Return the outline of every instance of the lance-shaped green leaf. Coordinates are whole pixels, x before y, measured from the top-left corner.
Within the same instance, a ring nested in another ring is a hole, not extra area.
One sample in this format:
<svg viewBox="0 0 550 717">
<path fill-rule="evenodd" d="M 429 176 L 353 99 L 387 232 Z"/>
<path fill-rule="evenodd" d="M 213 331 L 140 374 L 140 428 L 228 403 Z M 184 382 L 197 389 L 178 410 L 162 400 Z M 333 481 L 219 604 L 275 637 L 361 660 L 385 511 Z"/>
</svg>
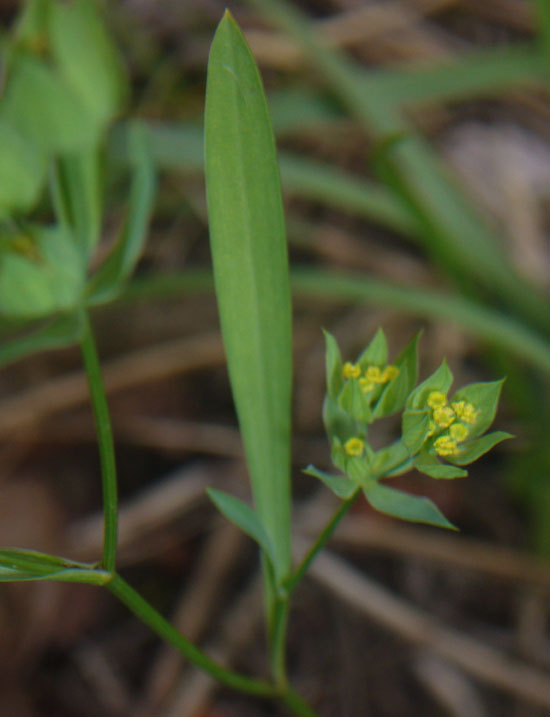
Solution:
<svg viewBox="0 0 550 717">
<path fill-rule="evenodd" d="M 353 379 L 348 379 L 345 383 L 343 388 L 338 397 L 338 404 L 344 412 L 348 413 L 359 422 L 366 423 L 370 422 L 371 418 L 371 412 L 368 395 L 363 392 L 357 380 Z"/>
<path fill-rule="evenodd" d="M 342 361 L 339 348 L 334 336 L 327 331 L 324 331 L 326 350 L 326 383 L 328 396 L 335 401 L 343 385 L 342 368 Z"/>
<path fill-rule="evenodd" d="M 14 548 L 0 550 L 0 582 L 8 582 L 38 580 L 49 580 L 71 582 L 77 582 L 100 585 L 107 584 L 112 577 L 108 572 L 98 569 L 92 564 L 83 563 L 64 558 L 30 550 Z"/>
<path fill-rule="evenodd" d="M 216 291 L 232 389 L 241 428 L 258 516 L 273 545 L 276 578 L 280 581 L 290 572 L 290 477 L 291 312 L 287 251 L 279 176 L 273 135 L 260 77 L 250 50 L 230 13 L 226 12 L 217 30 L 211 49 L 208 70 L 205 127 L 206 180 L 211 243 Z"/>
<path fill-rule="evenodd" d="M 405 520 L 423 523 L 455 530 L 457 529 L 441 512 L 429 498 L 411 495 L 384 485 L 377 481 L 373 481 L 366 486 L 363 491 L 367 500 L 372 507 L 385 514 Z"/>
<path fill-rule="evenodd" d="M 416 455 L 420 450 L 424 444 L 428 436 L 430 419 L 428 411 L 418 410 L 408 410 L 403 413 L 402 422 L 402 441 L 409 452 L 410 457 Z"/>
<path fill-rule="evenodd" d="M 472 383 L 457 391 L 451 400 L 451 405 L 463 401 L 467 404 L 471 404 L 475 417 L 474 423 L 468 425 L 469 431 L 469 437 L 474 438 L 485 432 L 493 422 L 497 408 L 500 394 L 504 380 L 497 381 Z"/>
<path fill-rule="evenodd" d="M 370 365 L 382 366 L 387 362 L 388 350 L 387 341 L 383 330 L 380 327 L 369 344 L 359 357 L 357 362 L 363 371 Z"/>
<path fill-rule="evenodd" d="M 273 546 L 256 512 L 248 505 L 239 499 L 224 492 L 215 489 L 209 488 L 207 494 L 218 509 L 227 519 L 239 527 L 243 532 L 256 541 L 269 558 L 273 565 L 274 559 Z"/>
<path fill-rule="evenodd" d="M 458 465 L 466 465 L 473 462 L 486 453 L 497 444 L 514 436 L 510 434 L 500 431 L 496 431 L 460 445 L 459 443 L 458 450 L 458 454 L 444 457 L 449 462 Z"/>
<path fill-rule="evenodd" d="M 467 471 L 453 466 L 442 464 L 436 456 L 426 451 L 424 451 L 413 460 L 413 465 L 418 471 L 435 479 L 451 479 L 465 477 L 468 475 Z"/>
<path fill-rule="evenodd" d="M 312 465 L 309 465 L 301 472 L 319 479 L 338 497 L 345 500 L 349 499 L 357 489 L 357 483 L 345 476 L 340 476 L 329 474 L 319 469 Z"/>
<path fill-rule="evenodd" d="M 373 419 L 381 418 L 392 414 L 402 410 L 408 397 L 415 385 L 418 377 L 418 368 L 417 345 L 420 334 L 418 334 L 395 360 L 394 364 L 399 370 L 398 375 L 386 386 L 377 402 L 372 415 Z"/>
<path fill-rule="evenodd" d="M 439 368 L 416 388 L 410 395 L 406 403 L 408 409 L 421 409 L 425 407 L 428 396 L 432 391 L 438 391 L 446 394 L 451 386 L 453 379 L 452 374 L 445 360 L 444 360 Z"/>
<path fill-rule="evenodd" d="M 125 282 L 131 275 L 138 261 L 147 237 L 147 232 L 155 198 L 156 180 L 154 168 L 150 155 L 148 137 L 143 126 L 135 122 L 129 135 L 131 163 L 133 174 L 126 219 L 119 239 L 112 252 L 90 282 L 88 289 L 90 295 L 89 302 L 93 304 L 110 300 L 122 290 Z"/>
</svg>

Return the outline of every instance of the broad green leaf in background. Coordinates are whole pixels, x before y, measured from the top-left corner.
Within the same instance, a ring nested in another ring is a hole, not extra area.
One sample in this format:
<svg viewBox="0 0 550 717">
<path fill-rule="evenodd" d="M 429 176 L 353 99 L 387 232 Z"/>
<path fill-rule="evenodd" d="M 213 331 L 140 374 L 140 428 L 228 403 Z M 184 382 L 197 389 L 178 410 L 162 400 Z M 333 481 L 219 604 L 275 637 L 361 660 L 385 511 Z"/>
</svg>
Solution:
<svg viewBox="0 0 550 717">
<path fill-rule="evenodd" d="M 43 152 L 54 153 L 77 151 L 96 144 L 100 133 L 100 127 L 75 94 L 63 81 L 50 66 L 41 60 L 30 55 L 20 53 L 12 61 L 6 84 L 5 96 L 0 99 L 0 110 L 9 121 L 24 135 L 31 139 Z"/>
<path fill-rule="evenodd" d="M 0 218 L 9 214 L 13 210 L 27 210 L 37 201 L 45 175 L 46 165 L 45 157 L 38 147 L 23 137 L 15 127 L 0 116 Z"/>
<path fill-rule="evenodd" d="M 0 314 L 24 318 L 36 318 L 60 311 L 68 311 L 76 307 L 80 301 L 84 284 L 85 272 L 81 256 L 70 234 L 61 227 L 34 227 L 26 234 L 14 237 L 14 249 L 0 254 Z"/>
<path fill-rule="evenodd" d="M 51 4 L 49 16 L 49 30 L 52 53 L 56 61 L 60 74 L 81 102 L 87 113 L 100 123 L 108 122 L 120 109 L 126 92 L 124 73 L 119 54 L 106 31 L 91 0 L 74 0 L 70 3 L 55 2 Z"/>
<path fill-rule="evenodd" d="M 227 11 L 217 30 L 211 49 L 208 70 L 205 128 L 206 180 L 211 243 L 216 291 L 232 389 L 243 438 L 257 514 L 273 546 L 276 579 L 281 583 L 290 570 L 290 441 L 291 355 L 291 310 L 287 252 L 280 185 L 274 140 L 260 77 L 252 55 L 231 15 Z"/>
</svg>

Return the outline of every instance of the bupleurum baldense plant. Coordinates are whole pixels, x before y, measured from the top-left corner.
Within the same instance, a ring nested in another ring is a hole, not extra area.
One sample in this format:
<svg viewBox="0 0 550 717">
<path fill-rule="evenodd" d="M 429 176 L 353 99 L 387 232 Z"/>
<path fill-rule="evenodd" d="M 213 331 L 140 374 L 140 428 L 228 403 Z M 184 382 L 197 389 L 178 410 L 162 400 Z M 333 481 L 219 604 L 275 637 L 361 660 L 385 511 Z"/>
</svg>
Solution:
<svg viewBox="0 0 550 717">
<path fill-rule="evenodd" d="M 96 421 L 103 495 L 104 533 L 102 556 L 90 564 L 25 549 L 0 549 L 0 581 L 53 580 L 103 585 L 158 635 L 222 684 L 255 696 L 279 700 L 298 716 L 316 714 L 289 684 L 286 663 L 286 633 L 292 593 L 344 514 L 362 492 L 373 508 L 397 518 L 455 528 L 429 499 L 391 488 L 387 480 L 413 468 L 434 478 L 455 478 L 467 475 L 463 468 L 509 435 L 502 432 L 486 433 L 494 418 L 502 382 L 476 383 L 449 394 L 453 376 L 445 363 L 417 387 L 417 337 L 390 363 L 385 333 L 380 329 L 355 362 L 343 362 L 334 337 L 326 333 L 327 392 L 323 412 L 333 463 L 341 474 L 332 476 L 309 465 L 305 472 L 322 480 L 343 502 L 298 565 L 292 565 L 290 468 L 292 359 L 291 298 L 283 210 L 274 138 L 259 73 L 251 53 L 235 21 L 227 11 L 216 32 L 209 59 L 205 126 L 207 198 L 215 284 L 230 378 L 250 475 L 253 506 L 219 490 L 208 491 L 217 508 L 259 544 L 264 585 L 271 674 L 267 680 L 240 674 L 222 666 L 190 642 L 122 578 L 117 569 L 117 481 L 114 445 L 89 310 L 121 293 L 141 253 L 156 185 L 145 131 L 136 125 L 128 137 L 132 176 L 127 219 L 113 250 L 97 271 L 88 271 L 103 223 L 101 165 L 106 132 L 125 94 L 121 63 L 91 0 L 30 0 L 8 46 L 7 78 L 0 108 L 0 154 L 0 311 L 5 318 L 25 322 L 23 335 L 0 349 L 3 363 L 42 349 L 79 344 Z M 375 449 L 369 440 L 372 422 L 401 413 L 401 436 L 388 446 Z M 25 216 L 48 195 L 54 220 L 47 224 Z"/>
</svg>

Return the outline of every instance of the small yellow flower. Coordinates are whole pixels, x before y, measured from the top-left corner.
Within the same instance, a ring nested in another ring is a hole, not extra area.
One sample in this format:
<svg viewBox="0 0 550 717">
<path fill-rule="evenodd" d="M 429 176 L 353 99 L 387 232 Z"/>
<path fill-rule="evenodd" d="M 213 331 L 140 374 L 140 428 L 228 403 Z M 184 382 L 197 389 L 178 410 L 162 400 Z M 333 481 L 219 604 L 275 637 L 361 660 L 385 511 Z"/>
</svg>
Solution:
<svg viewBox="0 0 550 717">
<path fill-rule="evenodd" d="M 374 383 L 372 383 L 369 379 L 364 377 L 359 379 L 359 384 L 362 392 L 365 393 L 369 393 L 374 387 Z"/>
<path fill-rule="evenodd" d="M 352 378 L 358 378 L 361 374 L 361 370 L 358 364 L 354 364 L 350 362 L 346 362 L 342 369 L 342 376 L 347 379 Z"/>
<path fill-rule="evenodd" d="M 350 456 L 360 456 L 363 452 L 365 443 L 362 439 L 355 437 L 352 438 L 348 439 L 344 445 L 345 452 Z"/>
<path fill-rule="evenodd" d="M 382 373 L 379 367 L 375 366 L 369 366 L 365 372 L 365 376 L 370 382 L 377 383 L 382 383 Z"/>
<path fill-rule="evenodd" d="M 385 383 L 390 381 L 397 377 L 399 373 L 399 369 L 395 366 L 389 364 L 383 371 L 381 377 L 381 382 Z"/>
<path fill-rule="evenodd" d="M 456 414 L 459 419 L 466 423 L 473 424 L 475 423 L 480 411 L 476 411 L 475 407 L 473 404 L 462 401 L 458 401 L 460 402 L 453 403 L 452 406 Z"/>
<path fill-rule="evenodd" d="M 453 423 L 449 429 L 449 433 L 452 439 L 458 442 L 464 441 L 468 436 L 469 432 L 468 427 L 461 423 Z"/>
<path fill-rule="evenodd" d="M 442 435 L 434 441 L 434 448 L 438 455 L 443 456 L 447 456 L 457 454 L 458 450 L 456 441 L 452 439 L 450 435 Z"/>
<path fill-rule="evenodd" d="M 433 413 L 433 418 L 436 425 L 441 428 L 447 428 L 455 419 L 455 414 L 451 407 L 447 406 L 443 406 L 443 407 L 435 409 Z"/>
<path fill-rule="evenodd" d="M 446 406 L 447 402 L 447 397 L 443 392 L 439 391 L 432 391 L 428 396 L 427 403 L 430 408 L 434 409 L 438 409 Z"/>
</svg>

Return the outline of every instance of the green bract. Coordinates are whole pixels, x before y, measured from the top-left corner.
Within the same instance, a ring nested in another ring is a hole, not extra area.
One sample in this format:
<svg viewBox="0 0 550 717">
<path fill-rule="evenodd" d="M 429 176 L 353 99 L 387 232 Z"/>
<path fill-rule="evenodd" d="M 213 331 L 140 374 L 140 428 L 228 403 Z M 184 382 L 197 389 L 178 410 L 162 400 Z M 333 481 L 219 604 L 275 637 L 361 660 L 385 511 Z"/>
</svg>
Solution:
<svg viewBox="0 0 550 717">
<path fill-rule="evenodd" d="M 406 472 L 413 468 L 433 478 L 449 479 L 467 476 L 467 471 L 460 467 L 472 462 L 510 435 L 499 431 L 483 435 L 494 419 L 503 381 L 470 384 L 448 398 L 453 376 L 445 361 L 431 376 L 417 386 L 417 335 L 392 364 L 388 364 L 387 341 L 380 328 L 356 362 L 343 362 L 335 338 L 325 331 L 326 345 L 327 392 L 324 405 L 323 416 L 331 447 L 331 460 L 343 475 L 331 475 L 310 466 L 304 471 L 325 483 L 339 498 L 349 500 L 361 489 L 369 503 L 378 511 L 406 520 L 454 528 L 429 499 L 411 495 L 382 484 L 380 480 Z M 374 420 L 394 414 L 402 410 L 402 437 L 390 445 L 376 451 L 368 443 L 368 427 Z"/>
</svg>

